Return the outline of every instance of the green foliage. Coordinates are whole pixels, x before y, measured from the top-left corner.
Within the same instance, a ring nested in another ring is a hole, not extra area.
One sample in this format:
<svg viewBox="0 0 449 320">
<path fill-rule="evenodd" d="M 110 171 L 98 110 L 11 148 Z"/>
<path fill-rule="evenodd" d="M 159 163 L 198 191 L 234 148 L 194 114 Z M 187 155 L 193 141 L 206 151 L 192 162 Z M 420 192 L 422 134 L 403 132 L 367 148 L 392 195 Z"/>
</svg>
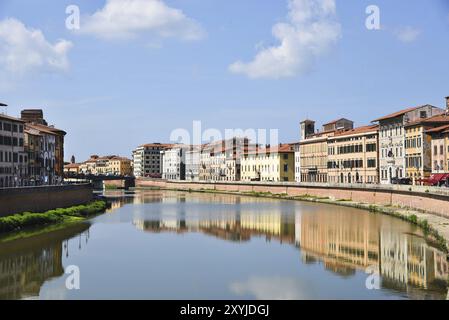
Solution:
<svg viewBox="0 0 449 320">
<path fill-rule="evenodd" d="M 101 212 L 105 211 L 106 207 L 106 203 L 103 201 L 96 201 L 86 205 L 75 206 L 68 208 L 51 210 L 44 213 L 32 213 L 28 212 L 0 218 L 0 233 L 3 233 L 15 231 L 31 227 L 45 225 L 60 223 L 74 217 L 85 218 Z"/>
</svg>

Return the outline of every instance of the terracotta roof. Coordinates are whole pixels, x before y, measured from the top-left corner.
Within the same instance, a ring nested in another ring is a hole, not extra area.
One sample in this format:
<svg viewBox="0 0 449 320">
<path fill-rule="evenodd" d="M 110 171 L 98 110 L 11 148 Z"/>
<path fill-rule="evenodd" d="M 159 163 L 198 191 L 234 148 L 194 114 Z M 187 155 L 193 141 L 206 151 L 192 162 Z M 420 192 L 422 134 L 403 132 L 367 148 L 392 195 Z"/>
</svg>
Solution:
<svg viewBox="0 0 449 320">
<path fill-rule="evenodd" d="M 393 118 L 403 115 L 407 113 L 423 107 L 424 107 L 429 105 L 420 105 L 422 106 L 409 107 L 411 108 L 404 109 L 399 111 L 377 119 L 376 119 L 371 122 L 376 122 Z"/>
<path fill-rule="evenodd" d="M 26 121 L 21 120 L 21 119 L 9 116 L 2 114 L 0 114 L 0 119 L 2 119 L 18 122 L 24 123 Z"/>
<path fill-rule="evenodd" d="M 323 126 L 328 126 L 326 125 L 334 124 L 341 120 L 344 120 L 351 121 L 345 118 L 340 118 L 335 120 L 334 120 L 330 122 L 323 124 Z"/>
<path fill-rule="evenodd" d="M 406 124 L 406 126 L 412 126 L 421 124 L 423 125 L 442 124 L 448 123 L 449 125 L 449 115 L 443 114 L 439 114 L 428 118 L 419 119 L 417 120 Z"/>
<path fill-rule="evenodd" d="M 144 148 L 151 147 L 161 147 L 159 148 L 164 149 L 169 148 L 174 146 L 174 144 L 160 143 L 148 143 L 150 144 L 145 144 L 138 147 L 146 147 Z"/>
<path fill-rule="evenodd" d="M 26 126 L 32 127 L 41 131 L 47 132 L 48 133 L 57 134 L 61 133 L 66 136 L 66 132 L 60 129 L 58 129 L 52 126 L 48 126 L 40 124 L 34 123 L 27 123 Z"/>
<path fill-rule="evenodd" d="M 71 163 L 72 164 L 65 165 L 64 168 L 78 168 L 82 165 L 77 163 L 73 164 Z"/>
<path fill-rule="evenodd" d="M 36 123 L 27 123 L 27 125 L 33 125 L 35 127 L 42 128 L 43 130 L 47 130 L 52 132 L 55 133 L 63 133 L 61 134 L 65 135 L 68 133 L 63 130 L 56 128 L 53 126 L 46 126 L 42 124 Z"/>
<path fill-rule="evenodd" d="M 52 135 L 56 135 L 57 133 L 51 130 L 50 129 L 49 127 L 41 125 L 38 125 L 30 123 L 26 123 L 25 126 L 27 128 L 37 130 L 37 131 Z"/>
<path fill-rule="evenodd" d="M 279 153 L 285 153 L 294 152 L 294 151 L 291 144 L 281 144 L 279 145 L 280 146 L 264 148 L 266 147 L 260 147 L 253 150 L 249 150 L 243 154 L 247 155 L 256 155 L 260 154 Z"/>
<path fill-rule="evenodd" d="M 358 127 L 351 130 L 349 130 L 338 132 L 333 136 L 335 137 L 339 137 L 351 135 L 360 134 L 369 132 L 376 131 L 379 129 L 379 125 L 368 125 L 366 126 Z"/>
<path fill-rule="evenodd" d="M 449 124 L 444 125 L 439 127 L 433 128 L 426 130 L 426 133 L 444 133 L 449 132 Z"/>
</svg>

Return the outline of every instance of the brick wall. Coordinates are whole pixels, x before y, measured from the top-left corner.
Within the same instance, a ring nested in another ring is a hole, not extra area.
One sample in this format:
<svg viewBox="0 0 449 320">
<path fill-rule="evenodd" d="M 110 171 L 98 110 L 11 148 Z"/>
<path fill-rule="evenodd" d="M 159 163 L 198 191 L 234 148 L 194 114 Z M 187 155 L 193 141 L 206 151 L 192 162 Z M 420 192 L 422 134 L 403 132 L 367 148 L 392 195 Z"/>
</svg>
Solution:
<svg viewBox="0 0 449 320">
<path fill-rule="evenodd" d="M 83 185 L 53 186 L 41 187 L 16 188 L 6 189 L 0 189 L 0 216 L 5 216 L 17 213 L 30 212 L 43 212 L 54 209 L 68 207 L 87 203 L 93 200 L 93 190 L 91 185 L 85 184 Z"/>
</svg>

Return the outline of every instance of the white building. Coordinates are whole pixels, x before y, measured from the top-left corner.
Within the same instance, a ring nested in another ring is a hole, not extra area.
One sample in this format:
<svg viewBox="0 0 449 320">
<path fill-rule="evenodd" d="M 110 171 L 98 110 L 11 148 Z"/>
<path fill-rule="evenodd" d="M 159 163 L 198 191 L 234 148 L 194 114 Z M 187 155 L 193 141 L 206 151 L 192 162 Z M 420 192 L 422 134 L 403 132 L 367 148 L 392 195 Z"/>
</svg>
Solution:
<svg viewBox="0 0 449 320">
<path fill-rule="evenodd" d="M 28 171 L 28 158 L 24 149 L 24 121 L 19 119 L 0 114 L 0 188 L 5 187 L 15 187 L 27 185 Z"/>
<path fill-rule="evenodd" d="M 294 145 L 295 159 L 295 182 L 301 182 L 301 165 L 300 148 L 300 144 L 298 143 Z"/>
<path fill-rule="evenodd" d="M 186 180 L 186 152 L 191 149 L 189 146 L 182 145 L 178 145 L 171 148 L 161 151 L 162 157 L 162 178 L 168 180 Z"/>
<path fill-rule="evenodd" d="M 379 154 L 380 170 L 380 178 L 381 184 L 391 184 L 393 179 L 399 179 L 406 178 L 406 155 L 405 144 L 406 138 L 405 125 L 421 119 L 425 119 L 443 113 L 445 110 L 429 105 L 424 105 L 405 109 L 400 111 L 380 118 L 373 121 L 379 123 L 379 144 L 380 150 Z"/>
<path fill-rule="evenodd" d="M 200 163 L 201 146 L 192 146 L 192 148 L 186 151 L 185 162 L 186 181 L 195 182 L 199 181 Z"/>
</svg>

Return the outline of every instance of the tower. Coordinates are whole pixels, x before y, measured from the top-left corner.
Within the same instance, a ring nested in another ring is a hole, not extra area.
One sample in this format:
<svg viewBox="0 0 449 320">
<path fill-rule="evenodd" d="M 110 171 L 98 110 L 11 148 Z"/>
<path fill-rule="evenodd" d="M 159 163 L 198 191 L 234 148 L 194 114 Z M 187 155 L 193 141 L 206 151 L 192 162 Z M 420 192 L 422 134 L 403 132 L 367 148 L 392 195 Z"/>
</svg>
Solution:
<svg viewBox="0 0 449 320">
<path fill-rule="evenodd" d="M 305 120 L 300 123 L 301 133 L 301 140 L 304 140 L 315 133 L 315 121 L 311 120 Z"/>
</svg>

